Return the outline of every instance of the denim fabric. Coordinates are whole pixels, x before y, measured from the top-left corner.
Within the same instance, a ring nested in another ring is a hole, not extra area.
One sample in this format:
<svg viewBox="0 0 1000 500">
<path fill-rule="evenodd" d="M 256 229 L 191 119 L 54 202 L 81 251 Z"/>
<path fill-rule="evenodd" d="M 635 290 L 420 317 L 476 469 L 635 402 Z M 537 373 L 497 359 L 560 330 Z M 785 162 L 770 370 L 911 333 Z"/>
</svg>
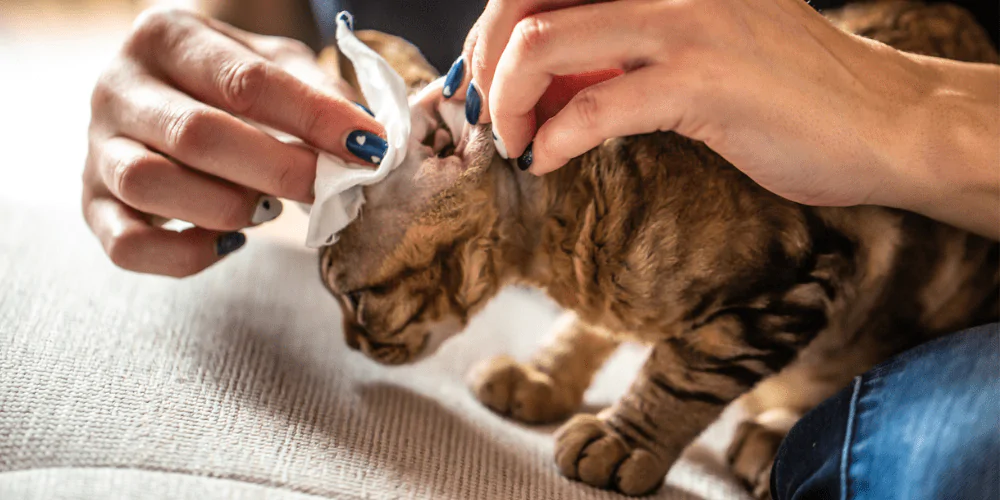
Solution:
<svg viewBox="0 0 1000 500">
<path fill-rule="evenodd" d="M 903 353 L 856 378 L 848 388 L 811 411 L 793 427 L 779 449 L 772 474 L 772 493 L 776 499 L 870 500 L 877 499 L 938 499 L 971 500 L 1000 499 L 1000 324 L 991 324 L 941 338 Z"/>
</svg>

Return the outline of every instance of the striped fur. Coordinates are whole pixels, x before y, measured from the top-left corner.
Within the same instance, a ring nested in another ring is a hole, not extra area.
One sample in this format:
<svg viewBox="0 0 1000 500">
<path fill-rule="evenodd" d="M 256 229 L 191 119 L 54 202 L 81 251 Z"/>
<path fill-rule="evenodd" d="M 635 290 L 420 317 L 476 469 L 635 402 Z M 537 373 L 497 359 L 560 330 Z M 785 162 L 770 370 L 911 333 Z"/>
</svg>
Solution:
<svg viewBox="0 0 1000 500">
<path fill-rule="evenodd" d="M 774 446 L 792 420 L 874 363 L 936 336 L 997 319 L 1000 296 L 1000 248 L 997 243 L 914 214 L 876 207 L 814 208 L 797 205 L 765 191 L 703 145 L 668 132 L 610 140 L 543 179 L 524 174 L 493 155 L 487 128 L 475 128 L 462 171 L 450 176 L 436 171 L 393 173 L 388 186 L 370 191 L 365 211 L 321 257 L 321 276 L 344 310 L 347 343 L 383 363 L 414 362 L 455 333 L 504 286 L 517 283 L 539 287 L 570 312 L 558 335 L 527 365 L 504 358 L 485 361 L 471 382 L 478 398 L 493 409 L 527 422 L 546 422 L 568 417 L 578 408 L 592 377 L 620 341 L 642 342 L 652 347 L 636 381 L 621 400 L 598 415 L 575 416 L 556 434 L 556 464 L 567 477 L 636 496 L 654 490 L 683 449 L 733 401 L 740 398 L 753 417 L 729 450 L 734 469 L 762 497 Z M 959 59 L 996 62 L 997 56 L 982 30 L 959 8 L 893 1 L 852 7 L 829 15 L 844 28 L 914 51 Z M 765 417 L 779 410 L 784 417 L 779 427 Z"/>
</svg>

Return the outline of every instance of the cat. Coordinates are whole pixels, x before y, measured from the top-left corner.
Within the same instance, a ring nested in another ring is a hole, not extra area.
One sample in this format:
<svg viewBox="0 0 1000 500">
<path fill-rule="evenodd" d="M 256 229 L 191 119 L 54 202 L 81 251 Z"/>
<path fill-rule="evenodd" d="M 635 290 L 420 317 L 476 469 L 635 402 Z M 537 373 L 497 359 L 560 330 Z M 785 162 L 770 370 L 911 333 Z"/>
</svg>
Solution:
<svg viewBox="0 0 1000 500">
<path fill-rule="evenodd" d="M 537 286 L 569 312 L 559 332 L 525 364 L 503 356 L 485 361 L 474 372 L 471 389 L 479 400 L 494 411 L 526 423 L 548 423 L 572 417 L 555 433 L 555 464 L 565 477 L 634 496 L 655 491 L 684 448 L 738 398 L 751 415 L 740 427 L 727 455 L 733 470 L 756 496 L 767 499 L 770 468 L 779 441 L 798 417 L 877 362 L 937 336 L 997 320 L 1000 307 L 1000 244 L 915 214 L 881 207 L 819 208 L 795 204 L 764 190 L 704 145 L 669 132 L 612 139 L 543 178 L 524 173 L 495 153 L 488 126 L 464 126 L 461 104 L 443 100 L 431 81 L 438 75 L 405 40 L 365 31 L 361 38 L 385 54 L 411 87 L 414 122 L 408 161 L 380 183 L 366 188 L 367 205 L 335 243 L 320 250 L 320 274 L 342 310 L 346 344 L 385 365 L 411 363 L 435 351 L 507 284 Z M 997 62 L 997 54 L 984 32 L 965 11 L 953 6 L 892 1 L 854 5 L 825 14 L 841 28 L 914 52 L 969 61 Z M 622 341 L 648 344 L 649 354 L 626 396 L 596 415 L 576 414 L 594 375 Z"/>
</svg>

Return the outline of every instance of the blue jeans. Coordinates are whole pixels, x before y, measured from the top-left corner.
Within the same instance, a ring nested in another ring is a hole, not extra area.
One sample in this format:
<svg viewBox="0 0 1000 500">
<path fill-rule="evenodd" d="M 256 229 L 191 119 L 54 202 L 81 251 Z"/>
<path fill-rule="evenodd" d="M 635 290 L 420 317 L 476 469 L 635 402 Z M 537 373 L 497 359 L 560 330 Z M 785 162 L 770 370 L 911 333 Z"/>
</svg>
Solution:
<svg viewBox="0 0 1000 500">
<path fill-rule="evenodd" d="M 808 499 L 841 500 L 900 499 L 997 500 L 1000 494 L 1000 324 L 990 324 L 935 340 L 902 354 L 855 378 L 851 386 L 809 412 L 792 428 L 779 449 L 772 472 L 771 486 L 774 499 L 804 500 Z"/>
</svg>

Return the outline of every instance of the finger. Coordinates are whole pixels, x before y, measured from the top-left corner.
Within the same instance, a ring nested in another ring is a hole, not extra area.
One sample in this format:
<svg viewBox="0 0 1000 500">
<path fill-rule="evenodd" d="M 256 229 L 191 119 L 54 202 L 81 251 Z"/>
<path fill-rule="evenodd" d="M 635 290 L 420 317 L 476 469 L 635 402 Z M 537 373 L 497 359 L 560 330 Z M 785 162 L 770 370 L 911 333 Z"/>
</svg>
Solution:
<svg viewBox="0 0 1000 500">
<path fill-rule="evenodd" d="M 459 56 L 452 64 L 445 76 L 443 82 L 442 91 L 442 95 L 446 100 L 456 96 L 460 99 L 464 99 L 468 84 L 471 79 L 470 62 L 472 53 L 475 48 L 478 39 L 479 27 L 483 18 L 480 18 L 470 30 L 463 45 L 462 53 Z"/>
<path fill-rule="evenodd" d="M 298 40 L 276 36 L 266 36 L 248 32 L 212 18 L 201 19 L 210 27 L 237 41 L 276 64 L 296 78 L 319 89 L 357 102 L 360 97 L 356 90 L 341 78 L 337 67 L 322 68 L 317 61 L 317 55 L 310 47 Z"/>
<path fill-rule="evenodd" d="M 310 203 L 315 176 L 316 154 L 302 147 L 284 143 L 229 114 L 202 104 L 172 88 L 148 77 L 142 77 L 127 88 L 110 94 L 108 107 L 116 118 L 117 128 L 129 137 L 200 171 L 264 193 Z"/>
<path fill-rule="evenodd" d="M 356 148 L 347 148 L 349 136 L 358 130 L 384 138 L 384 129 L 377 121 L 352 102 L 323 91 L 300 80 L 235 40 L 209 27 L 192 16 L 182 16 L 169 23 L 169 35 L 155 38 L 156 64 L 178 87 L 197 99 L 218 108 L 253 120 L 300 138 L 314 146 L 343 158 L 368 160 L 372 157 L 385 155 L 356 154 Z"/>
<path fill-rule="evenodd" d="M 490 92 L 490 107 L 495 130 L 512 156 L 519 156 L 533 137 L 536 127 L 535 108 L 555 77 L 611 69 L 615 70 L 635 66 L 634 61 L 646 59 L 655 48 L 643 42 L 643 37 L 635 35 L 634 6 L 612 3 L 579 6 L 529 16 L 518 23 L 497 65 L 494 84 Z"/>
<path fill-rule="evenodd" d="M 646 67 L 583 89 L 558 113 L 540 127 L 533 142 L 528 149 L 532 158 L 529 165 L 531 172 L 540 175 L 559 168 L 570 160 L 601 144 L 605 139 L 652 132 L 659 130 L 676 130 L 689 108 L 690 99 L 685 97 L 686 87 L 681 82 L 671 81 L 669 73 L 655 67 Z"/>
<path fill-rule="evenodd" d="M 494 0 L 489 2 L 482 16 L 478 37 L 470 59 L 472 78 L 466 93 L 466 113 L 468 121 L 472 124 L 479 123 L 486 123 L 490 122 L 489 97 L 497 63 L 517 23 L 526 16 L 534 13 L 557 9 L 582 2 L 579 0 L 549 0 L 515 1 Z"/>
<path fill-rule="evenodd" d="M 282 212 L 282 204 L 277 198 L 244 188 L 203 174 L 177 164 L 134 141 L 123 137 L 116 137 L 103 141 L 98 155 L 97 166 L 104 184 L 114 196 L 136 210 L 170 219 L 179 219 L 207 229 L 222 231 L 231 231 L 272 220 Z"/>
<path fill-rule="evenodd" d="M 246 31 L 229 24 L 210 17 L 204 17 L 194 14 L 198 19 L 212 29 L 221 33 L 247 47 L 252 51 L 262 55 L 270 60 L 275 60 L 286 56 L 299 55 L 315 59 L 316 55 L 305 43 L 294 39 L 277 36 L 268 36 Z"/>
<path fill-rule="evenodd" d="M 199 228 L 192 228 L 179 232 L 163 229 L 149 224 L 143 215 L 110 196 L 98 196 L 85 200 L 84 208 L 85 219 L 102 244 L 106 253 L 114 264 L 124 269 L 137 272 L 177 277 L 184 277 L 198 273 L 239 248 L 246 242 L 243 233 L 222 233 Z"/>
<path fill-rule="evenodd" d="M 519 2 L 500 0 L 491 0 L 487 5 L 477 24 L 477 35 L 471 47 L 471 52 L 464 56 L 468 60 L 466 83 L 462 95 L 465 100 L 465 114 L 468 124 L 487 123 L 491 120 L 488 108 L 488 92 L 492 81 L 495 64 L 516 22 L 527 12 L 528 2 Z"/>
</svg>

